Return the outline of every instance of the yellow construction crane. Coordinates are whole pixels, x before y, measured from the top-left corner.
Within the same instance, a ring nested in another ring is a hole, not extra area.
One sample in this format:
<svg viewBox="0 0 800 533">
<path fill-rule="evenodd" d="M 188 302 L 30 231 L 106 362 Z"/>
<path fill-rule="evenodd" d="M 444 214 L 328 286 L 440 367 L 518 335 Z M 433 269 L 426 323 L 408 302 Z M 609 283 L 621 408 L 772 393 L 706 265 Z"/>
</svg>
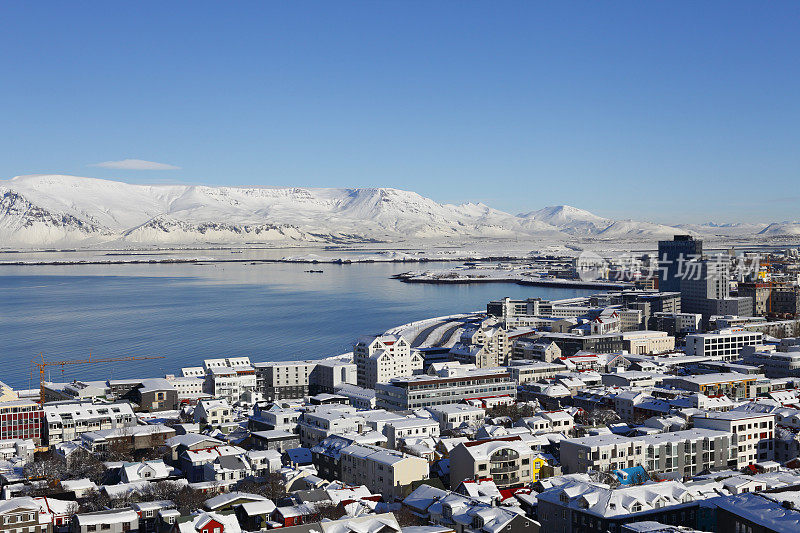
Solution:
<svg viewBox="0 0 800 533">
<path fill-rule="evenodd" d="M 46 361 L 42 352 L 40 355 L 41 360 L 32 359 L 32 364 L 39 368 L 40 396 L 40 404 L 44 405 L 45 402 L 44 397 L 45 367 L 60 366 L 63 372 L 65 366 L 74 365 L 103 363 L 114 362 L 123 362 L 144 360 L 153 359 L 162 359 L 165 357 L 159 356 L 144 356 L 138 357 L 134 356 L 110 358 L 98 359 L 92 359 L 91 354 L 84 360 L 68 360 Z"/>
</svg>

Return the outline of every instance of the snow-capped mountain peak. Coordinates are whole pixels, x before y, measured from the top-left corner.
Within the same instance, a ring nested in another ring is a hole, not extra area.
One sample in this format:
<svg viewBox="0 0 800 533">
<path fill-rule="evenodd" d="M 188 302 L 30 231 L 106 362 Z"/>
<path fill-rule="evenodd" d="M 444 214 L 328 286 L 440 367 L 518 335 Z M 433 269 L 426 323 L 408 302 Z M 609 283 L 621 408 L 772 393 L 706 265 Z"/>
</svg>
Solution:
<svg viewBox="0 0 800 533">
<path fill-rule="evenodd" d="M 478 238 L 497 238 L 566 240 L 585 237 L 605 239 L 648 239 L 669 237 L 686 229 L 635 221 L 618 221 L 601 217 L 582 209 L 566 205 L 552 206 L 515 216 L 480 203 L 442 204 L 411 191 L 391 188 L 346 189 L 290 187 L 216 187 L 196 185 L 138 185 L 108 180 L 60 175 L 31 175 L 0 182 L 0 246 L 27 248 L 62 246 L 78 247 L 114 243 L 139 245 L 224 244 L 267 242 L 344 242 L 399 241 L 413 239 L 467 240 Z M 765 229 L 764 234 L 796 232 L 795 225 L 786 223 Z"/>
</svg>

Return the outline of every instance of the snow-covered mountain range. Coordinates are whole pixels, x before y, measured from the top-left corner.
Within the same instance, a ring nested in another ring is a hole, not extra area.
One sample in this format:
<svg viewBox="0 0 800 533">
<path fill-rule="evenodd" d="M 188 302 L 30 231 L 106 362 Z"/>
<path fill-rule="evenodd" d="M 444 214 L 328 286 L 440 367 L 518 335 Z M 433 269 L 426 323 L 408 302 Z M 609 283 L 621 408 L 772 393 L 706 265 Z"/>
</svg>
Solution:
<svg viewBox="0 0 800 533">
<path fill-rule="evenodd" d="M 342 189 L 300 188 L 247 188 L 171 185 L 134 185 L 115 181 L 60 175 L 31 175 L 0 182 L 0 247 L 36 248 L 58 246 L 80 247 L 116 243 L 122 245 L 184 245 L 311 242 L 326 243 L 475 238 L 520 238 L 565 240 L 588 237 L 599 239 L 650 239 L 669 237 L 675 233 L 750 234 L 761 232 L 768 235 L 800 234 L 800 223 L 742 226 L 740 231 L 713 225 L 673 227 L 646 222 L 607 219 L 570 206 L 548 207 L 525 214 L 513 215 L 479 204 L 441 204 L 413 192 L 388 188 Z"/>
</svg>

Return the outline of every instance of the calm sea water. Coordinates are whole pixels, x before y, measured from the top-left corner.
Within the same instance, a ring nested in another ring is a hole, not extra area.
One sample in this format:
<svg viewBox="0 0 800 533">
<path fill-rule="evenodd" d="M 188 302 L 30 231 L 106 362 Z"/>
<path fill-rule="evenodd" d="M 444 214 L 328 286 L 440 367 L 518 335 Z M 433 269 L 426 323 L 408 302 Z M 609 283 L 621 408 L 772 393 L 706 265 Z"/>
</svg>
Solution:
<svg viewBox="0 0 800 533">
<path fill-rule="evenodd" d="M 345 353 L 360 334 L 379 333 L 393 326 L 425 318 L 484 309 L 487 301 L 502 296 L 564 298 L 597 291 L 519 286 L 512 284 L 437 285 L 401 283 L 389 276 L 420 267 L 412 264 L 364 264 L 342 265 L 211 263 L 187 264 L 38 266 L 0 266 L 0 380 L 20 389 L 38 385 L 38 375 L 31 376 L 31 360 L 42 354 L 49 360 L 137 356 L 164 356 L 160 359 L 137 362 L 73 366 L 48 372 L 52 381 L 156 376 L 178 372 L 181 366 L 199 365 L 205 357 L 248 356 L 254 361 L 316 358 Z M 311 268 L 325 271 L 321 274 L 303 272 Z M 448 265 L 428 263 L 425 269 Z"/>
</svg>

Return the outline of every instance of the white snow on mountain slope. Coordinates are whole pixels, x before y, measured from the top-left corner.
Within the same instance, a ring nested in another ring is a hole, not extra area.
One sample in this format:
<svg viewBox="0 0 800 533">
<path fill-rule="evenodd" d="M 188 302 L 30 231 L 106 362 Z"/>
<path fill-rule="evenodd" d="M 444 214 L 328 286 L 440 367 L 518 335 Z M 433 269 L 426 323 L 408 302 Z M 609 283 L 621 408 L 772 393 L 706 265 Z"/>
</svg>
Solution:
<svg viewBox="0 0 800 533">
<path fill-rule="evenodd" d="M 527 220 L 532 220 L 551 225 L 568 234 L 577 236 L 592 235 L 599 233 L 613 223 L 613 220 L 598 216 L 588 211 L 567 205 L 561 205 L 557 206 L 550 206 L 518 216 Z"/>
<path fill-rule="evenodd" d="M 608 239 L 653 239 L 696 230 L 634 221 L 615 221 L 569 206 L 554 206 L 516 216 L 476 202 L 460 205 L 442 204 L 413 192 L 389 188 L 348 189 L 287 187 L 240 188 L 179 185 L 134 185 L 116 181 L 60 175 L 31 175 L 0 182 L 0 247 L 38 248 L 60 246 L 84 247 L 107 243 L 146 245 L 184 245 L 266 243 L 301 243 L 394 242 L 412 239 L 433 239 L 461 242 L 477 238 L 523 239 L 559 242 L 589 237 Z"/>
<path fill-rule="evenodd" d="M 652 239 L 670 239 L 678 232 L 674 227 L 646 222 L 627 220 L 618 220 L 613 222 L 596 235 L 605 239 L 633 238 L 640 237 Z M 684 233 L 695 233 L 690 231 L 684 231 Z"/>
<path fill-rule="evenodd" d="M 503 238 L 544 236 L 563 238 L 564 234 L 546 224 L 534 224 L 481 204 L 450 205 L 438 203 L 413 192 L 387 188 L 349 189 L 282 188 L 249 188 L 167 185 L 133 185 L 114 181 L 58 175 L 21 176 L 0 183 L 0 198 L 4 199 L 0 213 L 0 242 L 10 245 L 31 247 L 120 241 L 141 244 L 182 244 L 263 242 L 277 241 L 318 242 L 391 241 L 412 238 L 448 238 L 481 237 Z"/>
<path fill-rule="evenodd" d="M 782 235 L 800 235 L 800 221 L 787 221 L 783 222 L 770 224 L 758 233 L 761 235 L 777 236 Z"/>
<path fill-rule="evenodd" d="M 712 236 L 735 237 L 751 237 L 758 234 L 768 226 L 768 224 L 762 223 L 720 223 L 709 222 L 702 224 L 682 224 L 674 226 L 687 232 Z"/>
</svg>

